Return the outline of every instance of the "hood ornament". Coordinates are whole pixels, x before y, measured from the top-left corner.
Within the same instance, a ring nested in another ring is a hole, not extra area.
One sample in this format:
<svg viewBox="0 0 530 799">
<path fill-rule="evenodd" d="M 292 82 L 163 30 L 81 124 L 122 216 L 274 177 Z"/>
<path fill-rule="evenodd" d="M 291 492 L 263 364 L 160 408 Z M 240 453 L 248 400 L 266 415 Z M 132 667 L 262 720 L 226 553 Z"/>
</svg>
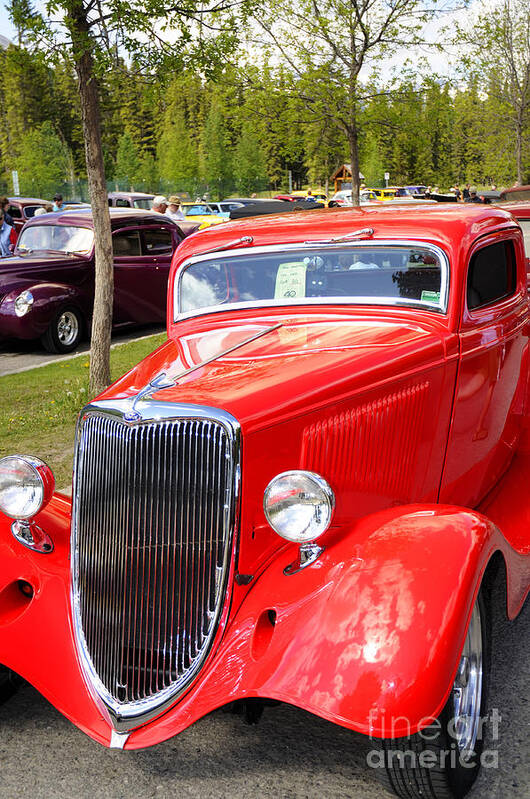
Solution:
<svg viewBox="0 0 530 799">
<path fill-rule="evenodd" d="M 163 371 L 157 375 L 133 397 L 129 408 L 123 417 L 124 421 L 131 422 L 139 421 L 142 417 L 136 407 L 137 403 L 158 391 L 163 389 L 175 387 L 180 379 L 214 361 L 232 352 L 261 337 L 282 327 L 283 323 L 279 323 L 264 329 L 242 341 L 202 361 L 172 377 L 167 372 Z"/>
<path fill-rule="evenodd" d="M 141 415 L 136 409 L 136 404 L 143 399 L 150 396 L 157 391 L 162 389 L 174 387 L 176 385 L 176 381 L 167 376 L 167 372 L 161 372 L 152 379 L 147 386 L 144 386 L 133 398 L 129 409 L 124 415 L 124 420 L 130 422 L 141 420 Z"/>
</svg>

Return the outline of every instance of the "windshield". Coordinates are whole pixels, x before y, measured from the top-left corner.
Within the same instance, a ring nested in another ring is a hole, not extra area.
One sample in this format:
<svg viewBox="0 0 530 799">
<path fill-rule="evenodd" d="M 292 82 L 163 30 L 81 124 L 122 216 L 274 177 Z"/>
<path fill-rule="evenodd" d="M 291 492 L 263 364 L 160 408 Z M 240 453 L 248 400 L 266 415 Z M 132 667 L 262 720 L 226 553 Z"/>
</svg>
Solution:
<svg viewBox="0 0 530 799">
<path fill-rule="evenodd" d="M 60 225 L 35 225 L 22 230 L 17 243 L 17 251 L 27 251 L 50 250 L 60 252 L 82 254 L 87 254 L 92 250 L 94 235 L 93 230 L 80 227 Z"/>
<path fill-rule="evenodd" d="M 186 216 L 211 215 L 214 213 L 212 208 L 206 204 L 194 204 L 192 205 L 182 205 L 181 208 L 183 212 Z"/>
<path fill-rule="evenodd" d="M 145 210 L 151 210 L 152 203 L 152 199 L 148 198 L 142 198 L 140 199 L 134 199 L 133 204 L 135 208 Z"/>
<path fill-rule="evenodd" d="M 307 249 L 294 248 L 282 251 L 224 255 L 220 257 L 199 256 L 178 273 L 179 285 L 176 294 L 176 314 L 192 313 L 205 308 L 214 309 L 218 306 L 249 304 L 270 305 L 302 304 L 307 301 L 316 302 L 386 304 L 419 304 L 431 309 L 445 310 L 448 275 L 446 260 L 441 251 L 433 248 L 370 244 L 318 247 Z"/>
</svg>

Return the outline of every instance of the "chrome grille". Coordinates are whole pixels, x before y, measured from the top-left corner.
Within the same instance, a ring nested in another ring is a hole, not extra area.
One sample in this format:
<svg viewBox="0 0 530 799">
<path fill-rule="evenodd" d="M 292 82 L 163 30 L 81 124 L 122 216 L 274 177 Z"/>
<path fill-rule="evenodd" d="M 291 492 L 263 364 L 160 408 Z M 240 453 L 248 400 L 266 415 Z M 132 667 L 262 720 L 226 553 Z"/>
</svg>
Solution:
<svg viewBox="0 0 530 799">
<path fill-rule="evenodd" d="M 126 424 L 118 413 L 104 413 L 91 407 L 80 422 L 77 439 L 73 537 L 74 567 L 74 606 L 79 642 L 93 683 L 105 702 L 119 716 L 137 716 L 183 689 L 193 679 L 212 643 L 225 597 L 235 511 L 238 450 L 232 425 L 212 418 L 182 418 Z"/>
</svg>

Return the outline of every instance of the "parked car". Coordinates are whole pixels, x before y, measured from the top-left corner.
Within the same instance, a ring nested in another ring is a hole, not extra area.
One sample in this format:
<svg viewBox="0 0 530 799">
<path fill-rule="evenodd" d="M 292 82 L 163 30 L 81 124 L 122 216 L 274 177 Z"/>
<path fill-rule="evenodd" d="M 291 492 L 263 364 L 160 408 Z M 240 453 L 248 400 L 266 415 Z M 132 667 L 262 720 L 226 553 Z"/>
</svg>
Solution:
<svg viewBox="0 0 530 799">
<path fill-rule="evenodd" d="M 501 207 L 512 214 L 515 219 L 516 219 L 522 230 L 526 255 L 528 267 L 528 271 L 530 274 L 530 200 L 526 201 L 516 202 L 509 204 L 502 204 Z"/>
<path fill-rule="evenodd" d="M 51 207 L 51 202 L 42 199 L 25 197 L 9 197 L 8 199 L 10 204 L 8 210 L 13 220 L 17 237 L 26 222 L 33 217 L 37 208 L 42 208 Z"/>
<path fill-rule="evenodd" d="M 138 192 L 110 192 L 108 196 L 109 204 L 110 207 L 126 208 L 132 208 L 149 211 L 152 207 L 152 201 L 156 195 Z"/>
<path fill-rule="evenodd" d="M 328 204 L 330 208 L 335 207 L 347 207 L 353 205 L 352 198 L 352 189 L 341 190 L 333 195 Z M 360 200 L 361 204 L 377 202 L 379 201 L 377 196 L 373 190 L 365 189 L 360 190 Z"/>
<path fill-rule="evenodd" d="M 374 772 L 380 772 L 400 797 L 435 797 L 463 797 L 478 774 L 488 722 L 489 616 L 494 582 L 506 574 L 505 605 L 510 620 L 519 613 L 530 585 L 530 540 L 526 488 L 530 478 L 528 407 L 530 321 L 522 233 L 510 214 L 493 206 L 405 207 L 397 216 L 388 207 L 295 213 L 219 227 L 184 241 L 175 252 L 169 280 L 167 341 L 81 411 L 77 428 L 72 497 L 54 493 L 51 469 L 33 457 L 17 455 L 0 460 L 0 623 L 0 662 L 29 681 L 85 732 L 105 746 L 133 750 L 165 741 L 217 707 L 238 701 L 254 721 L 270 700 L 286 702 L 371 737 Z"/>
<path fill-rule="evenodd" d="M 227 216 L 220 214 L 210 204 L 204 201 L 198 201 L 196 202 L 182 203 L 180 209 L 185 215 L 187 220 L 194 221 L 199 224 L 200 229 L 227 221 Z"/>
<path fill-rule="evenodd" d="M 230 201 L 225 201 L 221 202 L 209 202 L 208 204 L 213 210 L 217 215 L 221 216 L 226 219 L 230 219 L 230 212 L 238 208 L 244 207 L 243 203 L 239 203 Z"/>
<path fill-rule="evenodd" d="M 0 260 L 0 338 L 40 339 L 46 349 L 52 352 L 68 352 L 75 349 L 90 327 L 94 288 L 94 238 L 92 214 L 88 208 L 39 216 L 29 220 L 20 235 L 13 256 Z M 185 235 L 185 230 L 158 214 L 120 209 L 111 209 L 114 253 L 114 324 L 159 322 L 164 320 L 168 272 L 173 252 Z"/>
<path fill-rule="evenodd" d="M 523 185 L 521 186 L 516 186 L 505 189 L 500 193 L 500 202 L 508 202 L 512 203 L 519 202 L 524 202 L 530 200 L 530 185 Z"/>
</svg>

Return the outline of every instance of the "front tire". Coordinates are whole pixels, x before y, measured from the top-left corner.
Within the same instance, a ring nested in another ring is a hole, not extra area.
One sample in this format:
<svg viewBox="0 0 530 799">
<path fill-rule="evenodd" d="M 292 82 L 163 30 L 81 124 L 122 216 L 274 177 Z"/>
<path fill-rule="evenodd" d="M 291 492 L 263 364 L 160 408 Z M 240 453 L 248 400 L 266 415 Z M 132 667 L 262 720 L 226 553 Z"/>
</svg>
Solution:
<svg viewBox="0 0 530 799">
<path fill-rule="evenodd" d="M 474 607 L 459 665 L 451 693 L 443 710 L 436 722 L 418 733 L 405 738 L 380 740 L 381 756 L 384 767 L 377 769 L 379 779 L 393 792 L 403 799 L 459 799 L 467 794 L 477 777 L 480 767 L 480 759 L 483 747 L 483 726 L 482 721 L 486 714 L 488 664 L 489 658 L 486 606 L 481 592 Z"/>
<path fill-rule="evenodd" d="M 81 340 L 83 332 L 83 319 L 79 310 L 73 306 L 69 306 L 62 309 L 55 314 L 48 328 L 41 339 L 43 346 L 48 352 L 55 353 L 67 353 L 76 349 Z"/>
</svg>

